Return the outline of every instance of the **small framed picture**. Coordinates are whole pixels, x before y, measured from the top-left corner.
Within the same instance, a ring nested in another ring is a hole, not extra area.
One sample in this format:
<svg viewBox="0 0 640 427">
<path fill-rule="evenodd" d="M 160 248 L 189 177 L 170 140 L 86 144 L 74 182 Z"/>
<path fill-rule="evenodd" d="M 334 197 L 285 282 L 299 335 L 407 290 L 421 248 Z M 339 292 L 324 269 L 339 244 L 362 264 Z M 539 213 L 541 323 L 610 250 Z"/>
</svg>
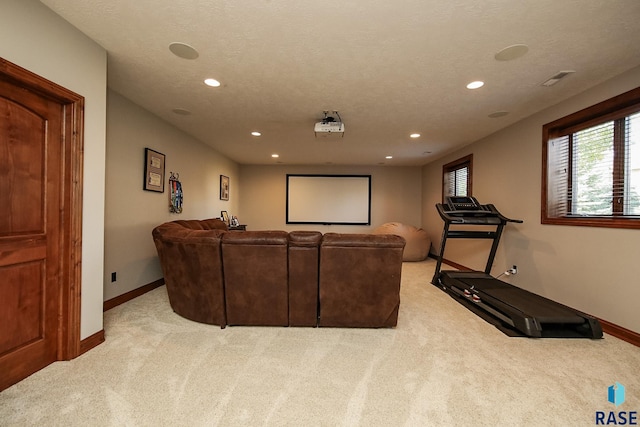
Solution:
<svg viewBox="0 0 640 427">
<path fill-rule="evenodd" d="M 220 175 L 220 200 L 229 200 L 229 178 L 228 176 Z"/>
<path fill-rule="evenodd" d="M 144 180 L 143 189 L 147 191 L 164 192 L 165 164 L 165 155 L 149 148 L 145 148 L 145 157 Z"/>
<path fill-rule="evenodd" d="M 223 222 L 225 222 L 229 227 L 230 223 L 229 216 L 227 211 L 221 211 L 221 217 Z"/>
</svg>

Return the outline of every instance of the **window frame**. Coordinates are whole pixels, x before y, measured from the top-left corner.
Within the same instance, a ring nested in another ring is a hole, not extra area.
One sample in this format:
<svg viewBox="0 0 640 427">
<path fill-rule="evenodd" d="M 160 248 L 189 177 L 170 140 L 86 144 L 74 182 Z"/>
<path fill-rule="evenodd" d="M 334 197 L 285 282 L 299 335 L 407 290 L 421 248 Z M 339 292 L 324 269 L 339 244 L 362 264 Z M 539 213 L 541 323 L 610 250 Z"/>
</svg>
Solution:
<svg viewBox="0 0 640 427">
<path fill-rule="evenodd" d="M 444 188 L 447 174 L 459 169 L 466 167 L 468 168 L 467 181 L 467 196 L 472 196 L 473 170 L 473 154 L 470 154 L 443 165 L 442 170 L 442 181 L 441 185 L 442 199 L 442 203 L 445 203 L 445 192 Z"/>
<path fill-rule="evenodd" d="M 542 129 L 542 177 L 541 200 L 541 223 L 544 224 L 635 229 L 640 228 L 640 216 L 625 216 L 614 206 L 612 215 L 594 216 L 551 216 L 548 211 L 549 194 L 548 187 L 549 159 L 548 146 L 549 140 L 558 136 L 576 132 L 609 121 L 618 119 L 640 111 L 640 87 L 639 87 L 544 125 Z M 614 173 L 624 173 L 620 166 L 619 153 L 620 144 L 625 143 L 618 138 L 614 138 L 614 145 L 619 150 L 614 149 Z M 612 198 L 614 193 L 612 187 Z"/>
</svg>

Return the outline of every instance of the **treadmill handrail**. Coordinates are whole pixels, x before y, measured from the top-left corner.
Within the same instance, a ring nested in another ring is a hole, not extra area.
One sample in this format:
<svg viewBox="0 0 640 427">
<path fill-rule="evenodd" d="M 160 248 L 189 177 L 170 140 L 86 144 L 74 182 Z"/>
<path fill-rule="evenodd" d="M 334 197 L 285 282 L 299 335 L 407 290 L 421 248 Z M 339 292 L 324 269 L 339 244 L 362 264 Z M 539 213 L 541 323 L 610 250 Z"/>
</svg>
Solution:
<svg viewBox="0 0 640 427">
<path fill-rule="evenodd" d="M 501 214 L 493 204 L 487 204 L 486 206 L 490 208 L 493 211 L 497 213 L 500 219 L 506 222 L 521 223 L 523 223 L 523 220 L 517 219 L 508 218 Z"/>
<path fill-rule="evenodd" d="M 524 221 L 509 218 L 504 216 L 497 210 L 493 204 L 482 205 L 472 198 L 475 203 L 476 209 L 449 210 L 445 204 L 436 204 L 437 210 L 444 222 L 443 232 L 439 252 L 436 257 L 437 261 L 432 282 L 436 286 L 439 280 L 440 271 L 443 261 L 446 242 L 448 237 L 455 238 L 484 239 L 492 239 L 493 241 L 487 260 L 484 272 L 489 275 L 493 264 L 503 229 L 508 222 L 521 223 Z M 491 226 L 495 227 L 495 231 L 491 232 L 477 232 L 457 230 L 450 230 L 450 225 L 463 226 Z"/>
</svg>

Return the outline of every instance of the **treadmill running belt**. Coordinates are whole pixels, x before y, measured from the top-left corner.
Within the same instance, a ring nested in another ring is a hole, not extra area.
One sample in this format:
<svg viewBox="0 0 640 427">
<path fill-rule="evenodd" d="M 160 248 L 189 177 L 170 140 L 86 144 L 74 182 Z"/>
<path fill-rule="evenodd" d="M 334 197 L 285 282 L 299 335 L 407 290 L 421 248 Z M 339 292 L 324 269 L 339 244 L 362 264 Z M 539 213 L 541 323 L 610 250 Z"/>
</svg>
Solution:
<svg viewBox="0 0 640 427">
<path fill-rule="evenodd" d="M 580 324 L 584 323 L 585 319 L 563 305 L 520 288 L 511 285 L 494 278 L 476 278 L 472 279 L 457 279 L 469 288 L 473 287 L 476 290 L 482 293 L 514 308 L 531 317 L 535 318 L 541 323 L 553 323 Z"/>
</svg>

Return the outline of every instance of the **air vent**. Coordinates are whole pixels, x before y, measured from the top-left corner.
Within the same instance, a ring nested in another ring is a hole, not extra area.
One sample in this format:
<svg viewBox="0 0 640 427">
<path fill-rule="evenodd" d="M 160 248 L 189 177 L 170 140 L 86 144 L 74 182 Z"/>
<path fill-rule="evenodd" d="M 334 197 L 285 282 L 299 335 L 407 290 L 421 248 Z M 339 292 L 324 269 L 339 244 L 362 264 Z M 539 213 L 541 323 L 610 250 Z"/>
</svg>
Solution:
<svg viewBox="0 0 640 427">
<path fill-rule="evenodd" d="M 544 82 L 543 81 L 542 86 L 546 86 L 547 87 L 551 86 L 555 84 L 562 79 L 571 74 L 575 73 L 575 71 L 571 70 L 565 70 L 559 72 Z"/>
</svg>

